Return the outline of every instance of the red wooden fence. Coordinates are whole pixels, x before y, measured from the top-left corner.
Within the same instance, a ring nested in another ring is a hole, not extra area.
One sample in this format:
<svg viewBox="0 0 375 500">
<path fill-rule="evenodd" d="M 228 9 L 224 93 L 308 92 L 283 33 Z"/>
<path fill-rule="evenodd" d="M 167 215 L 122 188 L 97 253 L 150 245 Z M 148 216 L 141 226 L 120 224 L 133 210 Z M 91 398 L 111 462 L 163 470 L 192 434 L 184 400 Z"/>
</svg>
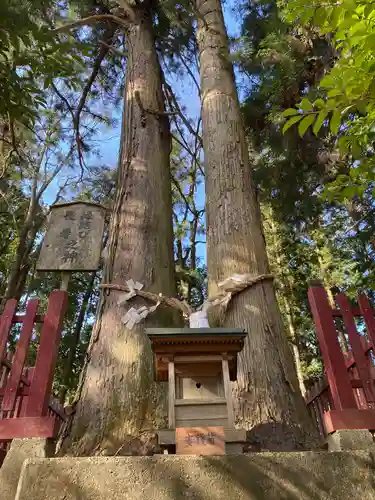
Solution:
<svg viewBox="0 0 375 500">
<path fill-rule="evenodd" d="M 49 299 L 46 315 L 37 314 L 39 302 L 36 298 L 31 300 L 27 303 L 25 315 L 20 315 L 16 313 L 18 303 L 13 298 L 7 302 L 0 320 L 0 465 L 13 438 L 40 437 L 50 438 L 55 436 L 64 417 L 64 413 L 51 399 L 52 385 L 62 328 L 63 319 L 67 308 L 68 300 L 67 292 L 61 291 L 53 291 Z M 25 368 L 27 358 L 29 345 L 32 339 L 34 328 L 37 323 L 41 323 L 40 339 L 34 368 Z M 22 324 L 14 355 L 11 356 L 7 349 L 11 329 L 16 324 Z"/>
<path fill-rule="evenodd" d="M 347 296 L 341 292 L 335 297 L 336 307 L 331 307 L 325 290 L 321 287 L 310 287 L 309 292 L 309 300 L 325 369 L 325 376 L 310 389 L 306 396 L 306 402 L 320 431 L 323 436 L 340 429 L 364 429 L 375 430 L 375 364 L 374 360 L 375 334 L 375 315 L 367 297 L 361 293 L 358 297 L 358 305 L 352 306 Z M 356 318 L 360 318 L 360 324 L 357 328 Z"/>
</svg>

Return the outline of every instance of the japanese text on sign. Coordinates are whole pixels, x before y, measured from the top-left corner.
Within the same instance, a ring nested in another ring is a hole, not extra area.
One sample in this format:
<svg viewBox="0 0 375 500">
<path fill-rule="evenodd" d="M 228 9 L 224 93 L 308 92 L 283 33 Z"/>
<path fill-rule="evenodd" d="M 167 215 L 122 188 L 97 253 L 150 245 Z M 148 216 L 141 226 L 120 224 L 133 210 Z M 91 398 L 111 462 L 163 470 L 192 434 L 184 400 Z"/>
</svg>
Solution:
<svg viewBox="0 0 375 500">
<path fill-rule="evenodd" d="M 62 246 L 64 250 L 62 257 L 62 261 L 65 263 L 75 264 L 79 256 L 79 241 L 72 239 L 72 231 L 71 227 L 67 227 L 62 229 L 60 233 L 60 237 L 65 241 L 62 242 Z M 84 211 L 79 218 L 78 235 L 79 239 L 85 238 L 88 234 L 91 228 L 91 224 L 93 219 L 93 215 L 92 211 Z M 76 213 L 72 210 L 66 210 L 64 217 L 65 221 L 76 221 Z"/>
<path fill-rule="evenodd" d="M 225 440 L 223 427 L 201 427 L 197 428 L 176 428 L 176 453 L 180 455 L 221 455 L 225 454 Z"/>
<path fill-rule="evenodd" d="M 50 216 L 49 223 L 38 262 L 38 270 L 79 271 L 97 270 L 100 264 L 101 246 L 98 242 L 101 242 L 104 229 L 104 220 L 105 212 L 102 207 L 97 205 L 83 202 L 77 202 L 72 204 L 56 205 L 53 209 Z"/>
<path fill-rule="evenodd" d="M 185 443 L 190 446 L 197 444 L 207 445 L 208 444 L 215 444 L 215 433 L 209 432 L 208 434 L 200 433 L 188 433 L 186 437 L 185 438 Z"/>
</svg>

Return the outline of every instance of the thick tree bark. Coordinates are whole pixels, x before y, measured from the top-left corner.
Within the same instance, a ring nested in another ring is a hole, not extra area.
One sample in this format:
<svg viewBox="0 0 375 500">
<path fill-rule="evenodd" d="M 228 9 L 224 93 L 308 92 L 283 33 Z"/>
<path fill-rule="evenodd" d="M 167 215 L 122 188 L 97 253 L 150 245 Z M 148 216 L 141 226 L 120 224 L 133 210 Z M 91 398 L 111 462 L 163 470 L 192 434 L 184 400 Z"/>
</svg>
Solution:
<svg viewBox="0 0 375 500">
<path fill-rule="evenodd" d="M 128 60 L 118 182 L 115 207 L 110 229 L 109 256 L 106 263 L 104 282 L 123 285 L 130 277 L 144 284 L 147 291 L 175 296 L 173 252 L 172 207 L 169 164 L 170 144 L 169 122 L 164 114 L 164 103 L 162 91 L 162 76 L 154 43 L 151 13 L 140 5 L 134 8 L 136 17 L 127 33 Z M 144 322 L 130 330 L 124 326 L 122 319 L 127 309 L 144 305 L 143 299 L 135 298 L 127 305 L 118 305 L 119 292 L 106 290 L 103 294 L 88 353 L 88 358 L 77 395 L 77 400 L 70 433 L 63 443 L 62 453 L 78 455 L 109 454 L 138 454 L 148 452 L 141 439 L 150 431 L 165 424 L 165 386 L 154 382 L 152 355 L 149 341 L 144 332 L 145 326 L 171 326 L 171 312 L 161 307 Z"/>
<path fill-rule="evenodd" d="M 248 151 L 228 48 L 228 42 L 220 0 L 196 0 L 198 26 L 197 35 L 199 49 L 202 103 L 203 135 L 205 154 L 208 266 L 210 296 L 217 292 L 217 282 L 236 274 L 250 273 L 256 276 L 269 273 L 269 269 L 259 207 L 256 199 Z M 238 380 L 233 389 L 236 421 L 237 426 L 249 429 L 249 437 L 255 448 L 290 450 L 312 447 L 317 444 L 316 433 L 300 392 L 290 349 L 287 342 L 273 284 L 263 281 L 237 295 L 232 301 L 226 315 L 225 326 L 244 327 L 249 334 L 238 364 Z"/>
</svg>

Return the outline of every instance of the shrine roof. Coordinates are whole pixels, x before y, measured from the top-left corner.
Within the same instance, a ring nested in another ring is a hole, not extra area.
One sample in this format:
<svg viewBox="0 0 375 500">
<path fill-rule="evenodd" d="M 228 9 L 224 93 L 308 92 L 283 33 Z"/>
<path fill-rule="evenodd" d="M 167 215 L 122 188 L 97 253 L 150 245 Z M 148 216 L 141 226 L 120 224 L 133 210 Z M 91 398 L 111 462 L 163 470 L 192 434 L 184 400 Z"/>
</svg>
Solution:
<svg viewBox="0 0 375 500">
<path fill-rule="evenodd" d="M 229 362 L 230 377 L 232 381 L 236 380 L 237 368 L 237 353 L 242 350 L 247 333 L 244 329 L 236 328 L 146 328 L 145 331 L 151 342 L 152 349 L 155 357 L 155 380 L 160 381 L 168 381 L 168 356 L 181 357 L 180 362 L 188 356 L 194 357 L 194 362 L 188 359 L 185 363 L 193 363 L 193 365 L 199 362 L 199 358 L 202 357 L 202 364 L 206 363 L 205 357 L 212 355 L 216 358 L 215 361 L 220 361 L 221 357 L 224 353 L 230 357 Z"/>
<path fill-rule="evenodd" d="M 244 329 L 236 328 L 146 328 L 146 333 L 150 339 L 154 338 L 163 337 L 185 337 L 189 336 L 194 337 L 210 337 L 214 338 L 220 336 L 226 336 L 236 337 L 240 339 L 246 337 L 247 333 Z"/>
</svg>

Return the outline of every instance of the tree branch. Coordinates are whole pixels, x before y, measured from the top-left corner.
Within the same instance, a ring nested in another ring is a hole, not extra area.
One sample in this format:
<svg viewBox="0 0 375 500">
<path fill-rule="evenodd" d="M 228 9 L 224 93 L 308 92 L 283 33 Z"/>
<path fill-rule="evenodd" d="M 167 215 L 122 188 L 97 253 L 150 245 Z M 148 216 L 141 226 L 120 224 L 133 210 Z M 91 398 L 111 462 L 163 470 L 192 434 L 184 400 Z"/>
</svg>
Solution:
<svg viewBox="0 0 375 500">
<path fill-rule="evenodd" d="M 81 114 L 86 102 L 87 97 L 95 80 L 96 80 L 98 74 L 103 60 L 111 47 L 107 42 L 112 40 L 116 29 L 112 27 L 108 29 L 108 35 L 106 38 L 106 42 L 100 40 L 100 48 L 93 65 L 92 71 L 85 85 L 76 110 L 74 111 L 67 99 L 57 88 L 53 82 L 52 85 L 53 89 L 60 99 L 64 102 L 72 117 L 74 131 L 79 163 L 81 168 L 81 179 L 85 168 L 83 159 L 82 144 L 82 140 L 80 132 L 80 120 Z"/>
<path fill-rule="evenodd" d="M 128 54 L 122 51 L 111 45 L 110 45 L 103 41 L 98 42 L 103 46 L 105 47 L 112 52 L 121 57 L 125 57 L 125 59 L 128 55 Z"/>
<path fill-rule="evenodd" d="M 52 30 L 53 33 L 58 33 L 67 31 L 81 26 L 94 24 L 101 21 L 106 21 L 128 28 L 129 26 L 129 22 L 114 15 L 108 14 L 101 14 L 99 15 L 95 15 L 80 19 L 71 23 L 66 24 Z M 130 18 L 129 17 L 130 21 L 134 21 L 134 19 Z"/>
<path fill-rule="evenodd" d="M 200 86 L 194 74 L 187 63 L 186 62 L 181 52 L 180 57 L 180 59 L 183 65 L 188 73 L 192 79 L 197 89 L 199 97 L 201 95 Z"/>
<path fill-rule="evenodd" d="M 94 82 L 99 72 L 101 64 L 103 60 L 107 54 L 109 49 L 103 46 L 101 46 L 98 54 L 94 62 L 91 74 L 87 81 L 80 99 L 78 105 L 77 109 L 74 116 L 74 120 L 75 134 L 78 153 L 78 157 L 81 169 L 81 178 L 84 170 L 84 165 L 82 147 L 82 140 L 79 129 L 80 127 L 80 121 L 81 113 L 86 102 L 87 97 Z M 113 29 L 110 37 L 112 40 L 113 34 Z"/>
<path fill-rule="evenodd" d="M 174 176 L 175 175 L 171 174 L 171 179 L 173 184 L 174 184 L 185 203 L 187 208 L 191 212 L 194 217 L 199 217 L 199 215 L 198 211 L 194 211 L 190 206 L 190 204 L 182 190 L 180 185 L 178 181 Z"/>
<path fill-rule="evenodd" d="M 176 97 L 170 85 L 164 80 L 164 85 L 166 90 L 166 94 L 167 100 L 171 108 L 175 108 L 177 112 L 184 124 L 188 130 L 193 136 L 197 137 L 201 147 L 203 148 L 203 142 L 202 137 L 198 134 L 196 132 L 190 123 L 186 118 L 180 107 Z"/>
<path fill-rule="evenodd" d="M 131 21 L 134 22 L 135 18 L 135 10 L 133 6 L 131 6 L 127 0 L 117 0 L 117 2 L 119 5 L 120 9 L 124 11 Z M 136 2 L 136 5 L 138 5 L 138 2 Z"/>
<path fill-rule="evenodd" d="M 52 84 L 51 85 L 54 91 L 61 100 L 63 101 L 71 115 L 74 123 L 74 112 L 69 102 L 66 97 L 62 94 L 56 86 L 52 80 Z"/>
<path fill-rule="evenodd" d="M 144 107 L 142 103 L 139 91 L 135 91 L 134 95 L 137 103 L 141 111 L 141 112 L 150 114 L 156 116 L 173 116 L 178 114 L 178 112 L 162 112 L 149 109 Z"/>
<path fill-rule="evenodd" d="M 203 176 L 205 175 L 200 165 L 199 159 L 197 157 L 197 153 L 194 153 L 186 141 L 183 137 L 180 130 L 178 126 L 177 125 L 177 129 L 183 139 L 183 141 L 180 140 L 176 135 L 171 132 L 171 136 L 195 161 L 200 171 Z"/>
</svg>

